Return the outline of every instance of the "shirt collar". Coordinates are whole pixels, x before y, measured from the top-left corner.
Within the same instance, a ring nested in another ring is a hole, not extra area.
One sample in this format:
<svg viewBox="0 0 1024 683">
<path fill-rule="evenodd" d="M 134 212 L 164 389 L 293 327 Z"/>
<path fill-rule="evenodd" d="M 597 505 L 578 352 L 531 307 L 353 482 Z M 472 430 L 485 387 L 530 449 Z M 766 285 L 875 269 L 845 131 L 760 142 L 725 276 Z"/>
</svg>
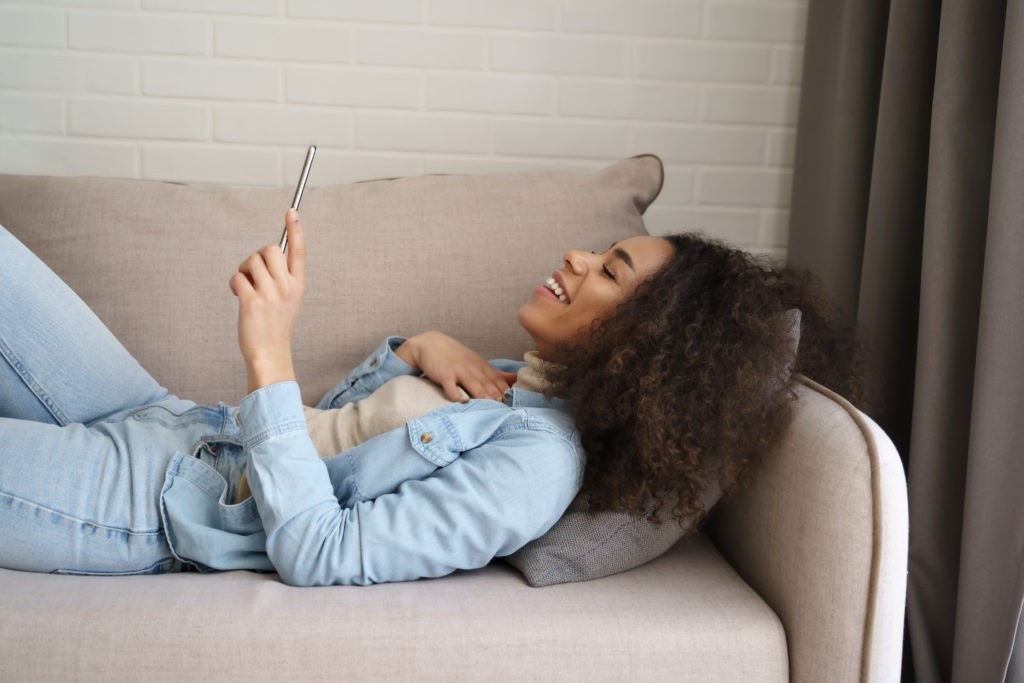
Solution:
<svg viewBox="0 0 1024 683">
<path fill-rule="evenodd" d="M 515 408 L 545 408 L 561 410 L 565 412 L 569 412 L 569 403 L 563 399 L 557 397 L 547 398 L 542 393 L 534 392 L 514 387 L 507 390 L 504 395 L 503 402 L 510 407 Z"/>
<path fill-rule="evenodd" d="M 553 408 L 565 411 L 569 409 L 566 401 L 558 397 L 546 398 L 543 392 L 548 386 L 545 375 L 549 370 L 558 366 L 541 358 L 536 351 L 531 351 L 524 354 L 525 365 L 518 370 L 517 379 L 510 389 L 506 391 L 503 402 L 513 408 L 526 407 L 534 407 Z"/>
</svg>

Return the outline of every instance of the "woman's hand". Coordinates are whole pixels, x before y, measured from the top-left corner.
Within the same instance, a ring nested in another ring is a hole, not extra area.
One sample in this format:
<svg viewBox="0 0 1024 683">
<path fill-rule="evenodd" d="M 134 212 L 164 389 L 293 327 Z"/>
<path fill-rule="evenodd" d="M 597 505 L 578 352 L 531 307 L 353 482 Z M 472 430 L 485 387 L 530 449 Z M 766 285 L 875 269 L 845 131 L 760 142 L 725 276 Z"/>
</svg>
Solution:
<svg viewBox="0 0 1024 683">
<path fill-rule="evenodd" d="M 277 244 L 268 245 L 242 262 L 230 281 L 231 290 L 239 298 L 238 338 L 240 349 L 246 364 L 249 392 L 279 382 L 295 380 L 291 354 L 291 342 L 295 324 L 304 293 L 304 270 L 306 250 L 302 228 L 297 212 L 292 208 L 285 216 L 289 247 L 287 258 Z"/>
<path fill-rule="evenodd" d="M 450 400 L 457 401 L 465 397 L 460 387 L 473 398 L 488 398 L 500 401 L 504 393 L 515 380 L 517 375 L 497 370 L 490 366 L 484 358 L 448 335 L 435 331 L 430 331 L 410 338 L 395 350 L 397 356 L 411 366 L 422 371 L 433 381 L 442 387 Z"/>
</svg>

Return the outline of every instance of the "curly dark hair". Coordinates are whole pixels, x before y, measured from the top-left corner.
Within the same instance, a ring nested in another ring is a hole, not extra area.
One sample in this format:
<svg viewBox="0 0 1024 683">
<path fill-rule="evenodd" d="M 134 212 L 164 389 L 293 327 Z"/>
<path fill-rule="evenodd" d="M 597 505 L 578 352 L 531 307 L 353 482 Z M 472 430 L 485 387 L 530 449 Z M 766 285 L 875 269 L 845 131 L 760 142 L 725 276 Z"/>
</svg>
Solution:
<svg viewBox="0 0 1024 683">
<path fill-rule="evenodd" d="M 826 385 L 862 407 L 866 404 L 861 355 L 856 336 L 827 301 L 818 279 L 807 271 L 776 263 L 696 234 L 666 235 L 674 250 L 671 260 L 602 322 L 596 322 L 558 355 L 574 359 L 549 375 L 550 392 L 568 400 L 587 455 L 583 486 L 593 509 L 626 511 L 661 521 L 664 511 L 692 531 L 707 514 L 700 497 L 710 482 L 717 482 L 726 497 L 736 492 L 756 455 L 772 443 L 786 424 L 793 393 L 785 379 L 791 369 Z M 795 358 L 791 319 L 783 314 L 794 307 L 801 312 L 799 348 Z"/>
</svg>

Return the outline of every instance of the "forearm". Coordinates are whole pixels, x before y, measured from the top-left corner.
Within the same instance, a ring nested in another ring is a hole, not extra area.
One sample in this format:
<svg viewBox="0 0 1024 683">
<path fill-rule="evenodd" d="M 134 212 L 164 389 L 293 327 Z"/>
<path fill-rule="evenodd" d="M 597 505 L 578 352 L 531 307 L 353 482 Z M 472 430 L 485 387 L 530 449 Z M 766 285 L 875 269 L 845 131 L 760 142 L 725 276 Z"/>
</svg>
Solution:
<svg viewBox="0 0 1024 683">
<path fill-rule="evenodd" d="M 260 513 L 269 534 L 271 528 L 294 516 L 316 498 L 334 501 L 333 491 L 323 465 L 308 434 L 298 385 L 292 382 L 284 382 L 264 387 L 246 396 L 239 407 L 239 413 L 247 456 L 246 473 Z"/>
<path fill-rule="evenodd" d="M 416 374 L 417 370 L 399 359 L 394 351 L 407 340 L 402 337 L 393 336 L 386 339 L 356 368 L 341 382 L 323 396 L 316 407 L 322 410 L 336 408 L 365 399 L 390 379 L 402 375 Z M 294 381 L 294 371 L 289 354 L 287 365 L 270 363 L 261 365 L 246 363 L 250 394 L 259 389 L 279 382 Z M 234 502 L 241 502 L 252 495 L 248 472 L 242 475 Z"/>
<path fill-rule="evenodd" d="M 305 254 L 305 243 L 297 213 L 291 209 L 286 216 L 287 229 L 292 249 L 286 256 L 277 245 L 268 245 L 242 262 L 230 281 L 230 288 L 238 299 L 238 342 L 246 367 L 249 394 L 261 388 L 295 379 L 291 353 L 291 345 L 294 328 L 305 290 L 304 272 Z"/>
<path fill-rule="evenodd" d="M 583 457 L 577 443 L 546 428 L 505 429 L 491 435 L 492 427 L 464 427 L 470 441 L 447 432 L 466 408 L 454 404 L 410 422 L 406 428 L 389 431 L 334 458 L 320 461 L 300 422 L 297 385 L 285 383 L 261 390 L 243 400 L 242 419 L 252 488 L 266 536 L 266 553 L 284 582 L 295 585 L 361 584 L 439 576 L 461 569 L 481 567 L 497 555 L 509 554 L 553 525 L 578 490 Z M 484 417 L 485 423 L 505 423 L 505 411 L 492 407 L 496 414 Z"/>
</svg>

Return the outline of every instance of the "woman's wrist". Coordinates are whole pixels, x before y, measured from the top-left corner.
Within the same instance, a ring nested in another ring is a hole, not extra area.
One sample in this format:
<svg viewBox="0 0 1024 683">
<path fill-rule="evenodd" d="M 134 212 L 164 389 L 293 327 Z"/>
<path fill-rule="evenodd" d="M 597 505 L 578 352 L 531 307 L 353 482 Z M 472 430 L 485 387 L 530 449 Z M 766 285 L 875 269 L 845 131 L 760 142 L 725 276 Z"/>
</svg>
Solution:
<svg viewBox="0 0 1024 683">
<path fill-rule="evenodd" d="M 281 382 L 295 381 L 294 368 L 290 354 L 286 356 L 263 358 L 246 358 L 246 367 L 249 393 L 264 387 Z"/>
<path fill-rule="evenodd" d="M 415 345 L 418 335 L 408 339 L 395 349 L 394 353 L 398 358 L 411 367 L 415 369 L 420 369 L 418 362 L 418 355 L 416 351 Z"/>
</svg>

